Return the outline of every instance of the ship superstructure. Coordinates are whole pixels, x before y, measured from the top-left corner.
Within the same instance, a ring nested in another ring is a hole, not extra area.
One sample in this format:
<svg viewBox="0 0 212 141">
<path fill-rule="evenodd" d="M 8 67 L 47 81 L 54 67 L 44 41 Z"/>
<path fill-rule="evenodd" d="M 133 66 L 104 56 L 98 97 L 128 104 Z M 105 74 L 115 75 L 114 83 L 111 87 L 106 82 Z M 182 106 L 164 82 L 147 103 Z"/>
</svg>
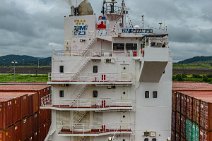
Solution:
<svg viewBox="0 0 212 141">
<path fill-rule="evenodd" d="M 172 78 L 172 65 L 168 43 L 168 35 L 165 30 L 158 30 L 157 34 L 153 29 L 138 26 L 134 26 L 128 18 L 128 10 L 123 0 L 120 5 L 114 0 L 103 1 L 102 11 L 100 16 L 96 17 L 89 2 L 85 0 L 80 3 L 71 7 L 71 15 L 64 17 L 64 26 L 65 38 L 63 51 L 54 51 L 52 58 L 52 72 L 48 84 L 52 85 L 52 94 L 42 98 L 42 109 L 52 109 L 52 123 L 46 141 L 106 141 L 110 140 L 119 141 L 169 141 L 171 134 L 171 100 Z"/>
</svg>

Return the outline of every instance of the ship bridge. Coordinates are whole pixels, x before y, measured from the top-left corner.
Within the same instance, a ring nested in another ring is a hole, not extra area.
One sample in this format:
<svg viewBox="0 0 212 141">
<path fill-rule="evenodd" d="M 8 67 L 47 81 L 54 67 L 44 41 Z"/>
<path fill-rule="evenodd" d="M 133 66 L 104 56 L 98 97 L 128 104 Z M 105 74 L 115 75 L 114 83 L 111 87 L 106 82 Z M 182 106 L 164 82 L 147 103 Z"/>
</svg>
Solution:
<svg viewBox="0 0 212 141">
<path fill-rule="evenodd" d="M 159 35 L 150 35 L 144 36 L 145 43 L 148 45 L 146 47 L 142 49 L 142 54 L 143 54 L 142 58 L 142 62 L 140 72 L 140 76 L 139 78 L 140 82 L 149 82 L 158 83 L 160 80 L 164 72 L 169 60 L 169 49 L 167 44 L 166 39 L 168 35 L 166 34 L 163 34 Z"/>
</svg>

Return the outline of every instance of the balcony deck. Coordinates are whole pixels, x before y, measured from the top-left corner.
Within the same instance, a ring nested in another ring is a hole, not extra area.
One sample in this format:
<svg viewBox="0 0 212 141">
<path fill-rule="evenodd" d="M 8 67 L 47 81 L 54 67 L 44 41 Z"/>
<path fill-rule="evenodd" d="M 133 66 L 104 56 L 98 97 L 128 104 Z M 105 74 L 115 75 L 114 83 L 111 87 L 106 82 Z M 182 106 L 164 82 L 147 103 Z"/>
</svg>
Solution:
<svg viewBox="0 0 212 141">
<path fill-rule="evenodd" d="M 82 132 L 76 131 L 72 131 L 68 129 L 63 129 L 58 133 L 60 137 L 61 136 L 92 136 L 90 137 L 99 136 L 111 135 L 118 134 L 132 134 L 132 130 L 130 129 L 117 129 L 119 130 L 113 129 L 104 129 L 106 130 L 98 129 L 92 129 L 89 131 Z"/>
<path fill-rule="evenodd" d="M 57 73 L 53 73 L 50 77 L 49 75 L 50 80 L 49 80 L 48 84 L 52 85 L 57 84 L 62 84 L 60 85 L 67 84 L 83 84 L 100 85 L 132 85 L 133 83 L 132 78 L 132 74 L 128 73 L 130 74 L 123 73 L 121 74 L 113 73 L 105 73 L 91 74 L 87 74 L 83 76 L 80 76 L 74 79 L 73 80 L 73 75 L 74 77 L 75 73 L 63 73 L 65 74 Z"/>
<path fill-rule="evenodd" d="M 121 100 L 103 99 L 91 99 L 65 100 L 59 101 L 60 104 L 53 104 L 51 99 L 51 95 L 49 95 L 44 97 L 40 100 L 42 100 L 42 104 L 41 109 L 48 109 L 62 111 L 107 111 L 112 110 L 117 111 L 126 111 L 133 110 L 134 108 L 134 104 L 132 103 L 136 103 L 132 100 Z"/>
</svg>

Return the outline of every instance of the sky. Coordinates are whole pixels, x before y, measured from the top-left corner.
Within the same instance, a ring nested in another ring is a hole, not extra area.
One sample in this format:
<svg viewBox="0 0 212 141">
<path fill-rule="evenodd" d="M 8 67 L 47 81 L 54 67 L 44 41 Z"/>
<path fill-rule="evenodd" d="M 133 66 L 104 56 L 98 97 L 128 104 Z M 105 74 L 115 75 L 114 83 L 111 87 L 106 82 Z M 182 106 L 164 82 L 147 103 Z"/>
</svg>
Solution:
<svg viewBox="0 0 212 141">
<path fill-rule="evenodd" d="M 28 55 L 39 57 L 44 57 L 51 56 L 52 50 L 57 49 L 63 49 L 64 29 L 63 27 L 64 23 L 63 19 L 65 15 L 69 15 L 70 9 L 67 0 L 0 0 L 0 56 L 9 54 Z M 197 56 L 212 56 L 212 0 L 138 0 L 126 0 L 126 4 L 129 8 L 130 18 L 135 25 L 140 24 L 142 15 L 145 15 L 145 25 L 156 28 L 159 27 L 158 23 L 162 22 L 163 24 L 168 26 L 169 40 L 169 45 L 171 49 L 174 62 Z M 98 14 L 102 5 L 102 0 L 90 0 L 94 10 Z"/>
</svg>

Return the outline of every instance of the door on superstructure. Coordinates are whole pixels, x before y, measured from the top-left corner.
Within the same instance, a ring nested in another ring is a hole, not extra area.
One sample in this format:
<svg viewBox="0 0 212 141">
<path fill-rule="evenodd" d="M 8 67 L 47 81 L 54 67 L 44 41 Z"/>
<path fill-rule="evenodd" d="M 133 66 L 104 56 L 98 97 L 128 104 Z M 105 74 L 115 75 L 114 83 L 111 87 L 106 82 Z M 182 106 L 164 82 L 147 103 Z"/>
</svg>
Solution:
<svg viewBox="0 0 212 141">
<path fill-rule="evenodd" d="M 129 64 L 123 64 L 119 65 L 121 66 L 120 70 L 121 74 L 121 81 L 128 81 L 129 79 Z"/>
<path fill-rule="evenodd" d="M 130 129 L 130 123 L 129 125 L 130 121 L 130 113 L 128 112 L 120 112 L 120 128 L 123 130 Z"/>
<path fill-rule="evenodd" d="M 121 100 L 124 101 L 128 100 L 129 97 L 127 96 L 129 95 L 128 88 L 126 87 L 121 87 Z"/>
</svg>

